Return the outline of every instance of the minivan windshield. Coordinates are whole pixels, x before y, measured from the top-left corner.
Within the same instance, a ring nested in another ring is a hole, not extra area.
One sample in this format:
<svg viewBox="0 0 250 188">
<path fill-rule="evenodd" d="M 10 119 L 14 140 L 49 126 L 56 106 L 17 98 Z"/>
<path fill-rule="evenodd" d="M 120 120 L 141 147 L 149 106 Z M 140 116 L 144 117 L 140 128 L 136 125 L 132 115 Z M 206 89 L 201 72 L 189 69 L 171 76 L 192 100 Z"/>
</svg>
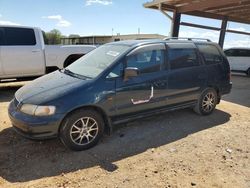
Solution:
<svg viewBox="0 0 250 188">
<path fill-rule="evenodd" d="M 76 61 L 72 64 L 68 66 L 65 70 L 69 71 L 73 74 L 82 76 L 88 78 L 94 78 L 96 77 L 115 61 L 131 47 L 124 45 L 116 45 L 108 44 L 99 47 L 81 58 Z"/>
</svg>

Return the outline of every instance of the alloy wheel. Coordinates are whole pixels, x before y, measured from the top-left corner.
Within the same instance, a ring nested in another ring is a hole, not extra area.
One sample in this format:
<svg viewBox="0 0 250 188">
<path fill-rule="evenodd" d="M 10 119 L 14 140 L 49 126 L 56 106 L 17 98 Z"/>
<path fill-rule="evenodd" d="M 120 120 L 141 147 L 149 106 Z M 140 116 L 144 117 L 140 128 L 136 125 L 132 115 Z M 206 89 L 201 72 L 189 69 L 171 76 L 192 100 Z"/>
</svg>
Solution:
<svg viewBox="0 0 250 188">
<path fill-rule="evenodd" d="M 79 119 L 72 125 L 72 126 L 70 130 L 70 135 L 71 139 L 75 144 L 83 146 L 84 145 L 86 145 L 90 143 L 95 139 L 98 134 L 98 124 L 96 120 L 90 117 L 83 117 Z"/>
<path fill-rule="evenodd" d="M 202 108 L 205 112 L 209 112 L 213 110 L 216 104 L 214 103 L 216 103 L 215 98 L 215 96 L 213 92 L 208 92 L 204 97 L 202 103 Z"/>
</svg>

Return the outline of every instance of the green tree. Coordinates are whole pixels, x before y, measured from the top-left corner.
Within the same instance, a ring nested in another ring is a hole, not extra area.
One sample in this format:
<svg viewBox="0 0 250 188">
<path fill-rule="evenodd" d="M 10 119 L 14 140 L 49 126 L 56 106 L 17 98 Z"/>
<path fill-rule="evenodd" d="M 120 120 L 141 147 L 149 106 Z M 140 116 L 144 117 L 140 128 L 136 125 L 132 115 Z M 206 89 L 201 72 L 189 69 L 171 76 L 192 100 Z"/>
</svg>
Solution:
<svg viewBox="0 0 250 188">
<path fill-rule="evenodd" d="M 46 36 L 45 45 L 46 43 L 49 44 L 60 44 L 61 42 L 60 38 L 61 39 L 63 37 L 60 31 L 56 29 L 51 30 L 50 32 L 46 32 L 45 34 Z"/>
</svg>

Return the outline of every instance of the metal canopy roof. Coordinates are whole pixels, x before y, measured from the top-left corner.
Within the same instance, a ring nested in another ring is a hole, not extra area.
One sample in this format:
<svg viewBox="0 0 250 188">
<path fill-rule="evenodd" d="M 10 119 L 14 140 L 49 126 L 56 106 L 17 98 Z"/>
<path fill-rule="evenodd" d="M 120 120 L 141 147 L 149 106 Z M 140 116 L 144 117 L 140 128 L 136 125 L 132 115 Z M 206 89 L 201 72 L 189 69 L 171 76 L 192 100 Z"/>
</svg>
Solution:
<svg viewBox="0 0 250 188">
<path fill-rule="evenodd" d="M 160 9 L 164 11 L 170 11 L 188 15 L 198 16 L 203 17 L 216 19 L 225 20 L 244 23 L 250 24 L 250 0 L 154 0 L 154 1 L 147 3 L 143 4 L 145 8 Z"/>
</svg>

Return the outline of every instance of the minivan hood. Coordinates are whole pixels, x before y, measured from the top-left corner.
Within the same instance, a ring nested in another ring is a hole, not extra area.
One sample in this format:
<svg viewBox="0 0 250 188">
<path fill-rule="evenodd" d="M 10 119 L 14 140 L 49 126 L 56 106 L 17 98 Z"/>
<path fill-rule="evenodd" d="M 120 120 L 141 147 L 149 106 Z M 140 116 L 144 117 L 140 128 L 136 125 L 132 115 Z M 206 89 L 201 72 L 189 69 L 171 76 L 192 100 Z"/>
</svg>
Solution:
<svg viewBox="0 0 250 188">
<path fill-rule="evenodd" d="M 80 86 L 89 81 L 87 80 L 79 79 L 63 73 L 59 71 L 55 71 L 55 72 L 49 74 L 41 77 L 25 85 L 18 90 L 15 94 L 16 99 L 20 102 L 25 103 L 35 104 L 38 105 L 44 103 L 45 103 L 63 95 L 70 91 L 72 89 Z"/>
</svg>

